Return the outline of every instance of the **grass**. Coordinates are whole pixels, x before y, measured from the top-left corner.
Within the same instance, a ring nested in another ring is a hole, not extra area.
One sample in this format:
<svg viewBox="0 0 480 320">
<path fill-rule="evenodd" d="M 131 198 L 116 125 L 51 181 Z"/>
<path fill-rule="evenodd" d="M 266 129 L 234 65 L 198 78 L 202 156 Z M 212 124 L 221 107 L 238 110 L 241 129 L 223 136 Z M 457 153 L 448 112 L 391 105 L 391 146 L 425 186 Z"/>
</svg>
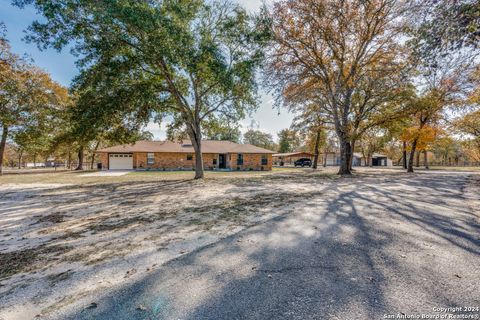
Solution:
<svg viewBox="0 0 480 320">
<path fill-rule="evenodd" d="M 142 171 L 132 172 L 122 176 L 110 176 L 84 177 L 83 175 L 90 171 L 64 171 L 60 172 L 34 173 L 36 174 L 25 173 L 7 174 L 0 177 L 0 184 L 26 184 L 31 183 L 54 184 L 75 184 L 73 185 L 116 183 L 129 182 L 156 182 L 174 180 L 192 180 L 194 177 L 194 171 Z M 240 178 L 263 177 L 280 173 L 298 172 L 302 170 L 298 169 L 284 168 L 273 168 L 273 171 L 235 171 L 231 172 L 217 171 L 205 171 L 205 179 Z"/>
<path fill-rule="evenodd" d="M 42 245 L 38 247 L 4 253 L 0 253 L 0 279 L 6 278 L 17 273 L 30 271 L 45 264 L 50 260 L 49 255 L 58 255 L 68 251 L 72 248 L 58 245 L 54 246 L 50 246 Z"/>
<path fill-rule="evenodd" d="M 453 171 L 457 171 L 464 172 L 462 171 L 469 172 L 469 171 L 476 172 L 480 172 L 480 166 L 474 166 L 476 167 L 471 166 L 465 167 L 437 166 L 432 166 L 428 169 L 422 168 L 418 168 L 417 171 L 418 169 L 423 170 L 438 170 Z"/>
</svg>

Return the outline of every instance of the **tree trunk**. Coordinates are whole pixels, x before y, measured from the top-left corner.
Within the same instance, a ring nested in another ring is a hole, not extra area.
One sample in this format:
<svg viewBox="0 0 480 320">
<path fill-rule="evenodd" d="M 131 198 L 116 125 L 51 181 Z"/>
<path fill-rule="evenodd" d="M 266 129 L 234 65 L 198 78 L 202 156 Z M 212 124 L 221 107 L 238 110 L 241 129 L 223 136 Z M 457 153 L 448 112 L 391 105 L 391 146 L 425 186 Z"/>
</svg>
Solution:
<svg viewBox="0 0 480 320">
<path fill-rule="evenodd" d="M 71 152 L 69 149 L 68 154 L 67 167 L 70 171 L 71 167 L 71 161 L 72 157 Z"/>
<path fill-rule="evenodd" d="M 97 141 L 97 142 L 92 153 L 91 161 L 90 165 L 90 169 L 92 170 L 94 169 L 94 165 L 96 153 L 95 153 L 97 150 L 99 146 L 100 141 Z"/>
<path fill-rule="evenodd" d="M 194 179 L 203 179 L 204 177 L 203 158 L 201 146 L 202 141 L 202 138 L 200 130 L 200 124 L 196 123 L 194 128 L 189 129 L 189 134 L 195 153 L 195 175 Z"/>
<path fill-rule="evenodd" d="M 18 168 L 21 169 L 22 159 L 23 152 L 19 152 L 18 163 Z"/>
<path fill-rule="evenodd" d="M 407 172 L 412 173 L 414 172 L 413 168 L 414 158 L 416 152 L 416 148 L 418 139 L 415 139 L 412 144 L 412 149 L 410 153 L 408 165 L 408 169 Z"/>
<path fill-rule="evenodd" d="M 321 135 L 321 131 L 319 130 L 318 129 L 316 136 L 314 152 L 314 156 L 313 169 L 317 169 L 318 165 L 319 153 L 319 148 Z"/>
<path fill-rule="evenodd" d="M 325 145 L 324 152 L 323 167 L 326 168 L 327 166 L 327 161 L 328 151 L 326 146 Z"/>
<path fill-rule="evenodd" d="M 407 169 L 407 148 L 406 141 L 403 141 L 403 168 L 406 169 Z"/>
<path fill-rule="evenodd" d="M 78 170 L 83 170 L 84 151 L 84 147 L 82 146 L 81 146 L 78 151 L 78 160 L 79 162 L 77 168 L 74 170 L 80 171 Z"/>
<path fill-rule="evenodd" d="M 428 153 L 426 149 L 424 152 L 424 164 L 426 169 L 429 169 L 428 158 Z"/>
<path fill-rule="evenodd" d="M 6 126 L 4 126 L 2 132 L 2 134 L 0 142 L 0 176 L 3 175 L 3 163 L 5 150 L 6 142 L 8 134 L 8 127 Z"/>
<path fill-rule="evenodd" d="M 353 160 L 354 156 L 353 155 L 355 151 L 355 148 L 356 140 L 351 140 L 351 154 L 349 162 L 349 170 L 352 171 L 353 169 Z"/>
<path fill-rule="evenodd" d="M 340 140 L 340 157 L 341 155 L 340 164 L 340 168 L 338 174 L 343 175 L 351 175 L 350 164 L 351 159 L 352 155 L 352 151 L 350 141 L 348 141 L 345 137 L 341 137 Z"/>
</svg>

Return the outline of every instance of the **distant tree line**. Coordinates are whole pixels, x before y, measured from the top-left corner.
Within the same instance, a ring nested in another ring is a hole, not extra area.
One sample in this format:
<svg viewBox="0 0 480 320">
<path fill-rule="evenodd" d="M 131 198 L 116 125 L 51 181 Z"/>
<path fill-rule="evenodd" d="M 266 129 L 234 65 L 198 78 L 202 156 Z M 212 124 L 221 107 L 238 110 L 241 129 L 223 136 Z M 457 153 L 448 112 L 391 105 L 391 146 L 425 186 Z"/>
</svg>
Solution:
<svg viewBox="0 0 480 320">
<path fill-rule="evenodd" d="M 68 89 L 52 81 L 47 73 L 37 68 L 29 61 L 12 53 L 3 26 L 1 35 L 0 156 L 14 149 L 18 155 L 45 157 L 50 155 L 77 160 L 77 169 L 83 169 L 84 157 L 91 157 L 93 166 L 95 150 L 116 143 L 128 143 L 146 137 L 143 128 L 151 121 L 167 123 L 167 134 L 170 139 L 190 139 L 196 153 L 195 178 L 203 178 L 202 139 L 226 140 L 249 143 L 280 152 L 307 150 L 315 154 L 315 168 L 321 151 L 338 150 L 341 158 L 339 174 L 351 175 L 353 152 L 359 152 L 368 160 L 379 150 L 396 156 L 407 171 L 412 172 L 422 153 L 426 162 L 429 152 L 442 149 L 441 144 L 452 138 L 471 158 L 479 154 L 479 82 L 478 51 L 479 29 L 478 0 L 447 1 L 351 0 L 279 0 L 264 6 L 258 15 L 250 15 L 239 5 L 227 0 L 101 1 L 55 0 L 14 0 L 14 4 L 21 7 L 32 5 L 45 19 L 31 23 L 26 39 L 42 48 L 64 49 L 67 45 L 77 55 L 80 72 Z M 288 109 L 295 117 L 291 127 L 279 132 L 277 143 L 271 135 L 253 128 L 241 135 L 239 121 L 258 108 L 258 88 L 261 84 L 275 95 L 276 107 Z"/>
</svg>

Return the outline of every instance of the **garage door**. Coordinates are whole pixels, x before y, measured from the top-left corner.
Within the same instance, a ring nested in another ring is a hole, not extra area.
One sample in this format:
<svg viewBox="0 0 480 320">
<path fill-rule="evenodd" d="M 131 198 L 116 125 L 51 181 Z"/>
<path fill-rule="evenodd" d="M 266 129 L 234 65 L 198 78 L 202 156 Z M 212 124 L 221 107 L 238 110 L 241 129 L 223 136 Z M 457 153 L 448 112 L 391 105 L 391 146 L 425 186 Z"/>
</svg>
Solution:
<svg viewBox="0 0 480 320">
<path fill-rule="evenodd" d="M 112 170 L 132 170 L 133 168 L 133 158 L 132 154 L 110 154 L 109 157 L 109 169 Z"/>
</svg>

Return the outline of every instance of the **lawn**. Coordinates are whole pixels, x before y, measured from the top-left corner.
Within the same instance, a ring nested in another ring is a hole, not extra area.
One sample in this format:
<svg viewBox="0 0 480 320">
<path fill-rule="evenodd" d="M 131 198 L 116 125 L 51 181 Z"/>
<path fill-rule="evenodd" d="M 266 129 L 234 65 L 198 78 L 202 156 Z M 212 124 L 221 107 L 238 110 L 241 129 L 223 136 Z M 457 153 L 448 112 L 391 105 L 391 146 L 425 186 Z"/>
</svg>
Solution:
<svg viewBox="0 0 480 320">
<path fill-rule="evenodd" d="M 8 173 L 0 177 L 0 184 L 30 184 L 37 183 L 82 185 L 89 184 L 117 183 L 134 182 L 155 182 L 177 180 L 192 180 L 194 176 L 194 171 L 135 171 L 123 176 L 110 176 L 88 177 L 83 175 L 96 171 L 60 171 L 60 172 L 41 170 L 28 170 L 28 173 Z M 309 169 L 276 168 L 271 171 L 235 171 L 231 172 L 217 171 L 205 171 L 206 179 L 221 179 L 261 177 L 285 173 L 292 173 L 302 171 L 309 171 Z M 336 170 L 328 169 L 319 171 L 322 172 L 332 173 Z"/>
</svg>

